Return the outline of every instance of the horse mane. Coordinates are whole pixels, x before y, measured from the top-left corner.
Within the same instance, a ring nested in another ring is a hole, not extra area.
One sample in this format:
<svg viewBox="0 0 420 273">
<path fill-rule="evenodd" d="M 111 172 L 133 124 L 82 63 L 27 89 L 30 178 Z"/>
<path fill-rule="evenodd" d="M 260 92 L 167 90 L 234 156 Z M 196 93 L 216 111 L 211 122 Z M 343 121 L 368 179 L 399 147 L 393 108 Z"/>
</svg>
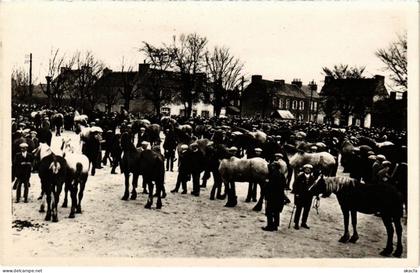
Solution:
<svg viewBox="0 0 420 273">
<path fill-rule="evenodd" d="M 358 182 L 357 180 L 352 178 L 339 176 L 335 176 L 337 177 L 324 177 L 324 179 L 326 187 L 326 194 L 337 193 L 350 188 L 354 188 Z"/>
</svg>

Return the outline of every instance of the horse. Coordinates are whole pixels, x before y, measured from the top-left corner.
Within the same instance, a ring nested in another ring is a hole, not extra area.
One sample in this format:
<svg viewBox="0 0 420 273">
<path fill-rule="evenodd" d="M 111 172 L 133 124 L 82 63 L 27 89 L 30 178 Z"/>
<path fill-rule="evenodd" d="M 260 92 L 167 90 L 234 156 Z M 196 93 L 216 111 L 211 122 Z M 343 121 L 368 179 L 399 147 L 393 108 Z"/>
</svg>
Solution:
<svg viewBox="0 0 420 273">
<path fill-rule="evenodd" d="M 302 166 L 306 164 L 310 164 L 316 169 L 329 176 L 335 176 L 337 171 L 338 165 L 336 159 L 330 154 L 328 152 L 310 153 L 300 151 L 295 154 L 290 158 L 289 162 L 294 170 L 295 176 Z"/>
<path fill-rule="evenodd" d="M 156 195 L 158 199 L 156 207 L 158 209 L 162 208 L 161 193 L 163 189 L 165 168 L 164 170 L 164 159 L 161 154 L 149 149 L 145 150 L 141 148 L 136 148 L 131 141 L 131 136 L 127 133 L 123 133 L 121 137 L 121 147 L 124 153 L 121 162 L 121 170 L 125 177 L 125 191 L 122 200 L 128 200 L 129 196 L 129 174 L 132 173 L 133 175 L 131 196 L 130 199 L 134 201 L 137 197 L 137 193 L 136 190 L 138 182 L 138 178 L 141 173 L 144 183 L 149 187 L 149 196 L 145 208 L 150 208 L 153 203 L 153 180 L 156 185 Z"/>
<path fill-rule="evenodd" d="M 142 120 L 134 120 L 132 123 L 132 127 L 133 135 L 141 133 L 140 132 L 140 128 L 144 127 L 147 131 L 145 132 L 148 136 L 151 144 L 152 145 L 160 144 L 161 140 L 160 139 L 160 133 L 161 129 L 160 125 L 156 124 L 152 124 L 149 120 L 145 119 L 140 119 Z"/>
<path fill-rule="evenodd" d="M 387 232 L 387 240 L 386 247 L 379 254 L 383 256 L 390 256 L 393 249 L 393 234 L 394 230 L 393 223 L 397 234 L 397 246 L 393 255 L 396 257 L 401 257 L 403 249 L 401 240 L 402 230 L 401 219 L 403 215 L 403 205 L 401 195 L 394 186 L 385 183 L 377 184 L 364 184 L 355 179 L 344 177 L 325 177 L 321 174 L 309 189 L 309 192 L 316 197 L 320 194 L 328 195 L 334 193 L 336 196 L 343 214 L 344 220 L 344 234 L 338 241 L 344 243 L 350 242 L 355 243 L 359 238 L 357 231 L 357 212 L 368 214 L 374 214 L 379 212 Z M 351 215 L 353 234 L 350 239 L 348 226 L 349 224 L 349 212 Z"/>
<path fill-rule="evenodd" d="M 39 171 L 38 171 L 41 182 L 42 191 L 44 194 L 41 203 L 40 212 L 45 212 L 45 198 L 47 203 L 47 210 L 45 220 L 50 221 L 52 217 L 52 222 L 58 222 L 58 214 L 57 205 L 59 201 L 59 197 L 62 189 L 62 186 L 65 181 L 67 175 L 68 167 L 66 160 L 62 157 L 54 154 L 51 149 L 46 143 L 41 143 L 33 152 L 34 156 L 40 159 L 39 166 Z"/>
<path fill-rule="evenodd" d="M 56 136 L 61 136 L 61 128 L 63 127 L 64 123 L 64 115 L 60 113 L 54 113 L 51 117 L 51 126 L 56 132 Z"/>
<path fill-rule="evenodd" d="M 257 157 L 249 159 L 239 159 L 234 156 L 228 159 L 223 159 L 220 164 L 219 169 L 220 174 L 225 186 L 225 189 L 228 195 L 228 199 L 225 207 L 233 207 L 237 205 L 237 200 L 235 188 L 235 182 L 250 182 L 257 183 L 260 187 L 261 191 L 259 200 L 252 210 L 257 211 L 261 211 L 262 207 L 263 199 L 263 190 L 265 186 L 266 180 L 268 176 L 268 162 L 261 158 Z M 247 200 L 250 200 L 252 193 L 251 187 L 248 188 Z"/>
<path fill-rule="evenodd" d="M 101 128 L 97 126 L 90 127 L 86 127 L 77 123 L 76 128 L 76 134 L 80 134 L 80 144 L 82 148 L 82 153 L 87 156 L 91 165 L 91 175 L 94 176 L 97 163 L 100 159 L 101 151 L 100 147 L 101 137 L 100 133 L 103 132 Z"/>
<path fill-rule="evenodd" d="M 71 139 L 64 140 L 63 138 L 61 149 L 63 152 L 63 157 L 66 161 L 68 166 L 68 170 L 67 175 L 65 186 L 65 194 L 63 203 L 62 207 L 66 208 L 68 201 L 67 199 L 68 193 L 69 190 L 72 201 L 72 204 L 70 213 L 69 218 L 75 218 L 75 213 L 82 213 L 81 204 L 86 183 L 88 178 L 89 166 L 89 159 L 85 155 L 75 152 L 74 148 L 71 144 Z"/>
</svg>

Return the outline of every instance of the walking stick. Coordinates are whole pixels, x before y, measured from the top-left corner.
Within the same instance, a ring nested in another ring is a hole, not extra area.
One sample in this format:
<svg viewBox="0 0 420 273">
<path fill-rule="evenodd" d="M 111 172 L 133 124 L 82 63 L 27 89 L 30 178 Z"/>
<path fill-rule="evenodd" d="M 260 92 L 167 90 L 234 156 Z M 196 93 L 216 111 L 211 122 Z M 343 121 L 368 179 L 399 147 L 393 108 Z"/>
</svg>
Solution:
<svg viewBox="0 0 420 273">
<path fill-rule="evenodd" d="M 292 211 L 291 216 L 289 222 L 288 229 L 290 229 L 291 224 L 294 212 L 294 211 L 296 207 L 296 205 L 294 205 Z"/>
</svg>

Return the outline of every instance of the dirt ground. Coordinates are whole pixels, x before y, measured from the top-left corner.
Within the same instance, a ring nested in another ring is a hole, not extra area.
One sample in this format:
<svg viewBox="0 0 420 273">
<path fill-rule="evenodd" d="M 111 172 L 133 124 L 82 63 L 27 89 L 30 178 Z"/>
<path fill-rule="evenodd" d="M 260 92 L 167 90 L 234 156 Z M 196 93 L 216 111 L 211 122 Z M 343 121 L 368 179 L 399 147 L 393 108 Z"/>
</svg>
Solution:
<svg viewBox="0 0 420 273">
<path fill-rule="evenodd" d="M 267 232 L 260 230 L 266 223 L 265 214 L 252 211 L 253 203 L 244 203 L 247 189 L 247 183 L 237 183 L 238 205 L 234 208 L 226 208 L 224 200 L 209 200 L 209 191 L 213 182 L 211 178 L 206 189 L 202 189 L 200 197 L 169 193 L 175 184 L 177 172 L 166 172 L 165 178 L 168 195 L 163 201 L 163 209 L 145 210 L 146 195 L 139 194 L 136 201 L 122 201 L 123 187 L 123 174 L 111 175 L 109 166 L 105 166 L 94 176 L 89 176 L 82 205 L 83 213 L 77 214 L 75 219 L 68 219 L 69 208 L 59 208 L 59 223 L 44 222 L 44 215 L 38 212 L 40 203 L 37 199 L 40 192 L 40 185 L 38 174 L 32 174 L 29 203 L 12 204 L 12 221 L 20 220 L 35 226 L 12 229 L 13 250 L 21 257 L 60 257 L 64 256 L 79 257 L 155 257 L 260 258 L 299 258 L 303 257 L 322 258 L 350 258 L 381 257 L 378 253 L 384 248 L 386 240 L 386 232 L 380 218 L 370 215 L 358 214 L 358 230 L 360 238 L 358 242 L 344 244 L 337 242 L 343 232 L 343 222 L 341 212 L 335 195 L 321 200 L 319 214 L 312 208 L 308 219 L 309 230 L 288 228 L 289 221 L 293 205 L 286 205 L 282 213 L 280 230 L 276 232 Z M 404 257 L 406 257 L 406 225 L 404 220 L 403 233 Z M 52 146 L 55 151 L 61 140 L 54 137 Z M 75 138 L 73 133 L 64 132 L 65 135 Z M 14 190 L 10 197 L 15 201 Z M 192 186 L 190 181 L 188 185 L 190 191 Z M 63 193 L 60 202 L 61 207 Z"/>
</svg>

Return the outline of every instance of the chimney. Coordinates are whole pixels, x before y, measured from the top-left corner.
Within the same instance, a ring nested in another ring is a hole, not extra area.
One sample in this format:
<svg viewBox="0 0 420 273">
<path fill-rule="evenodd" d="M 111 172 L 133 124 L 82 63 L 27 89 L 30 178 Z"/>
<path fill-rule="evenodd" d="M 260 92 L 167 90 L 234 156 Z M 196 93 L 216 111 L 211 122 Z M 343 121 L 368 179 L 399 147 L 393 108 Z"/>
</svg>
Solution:
<svg viewBox="0 0 420 273">
<path fill-rule="evenodd" d="M 374 78 L 377 83 L 380 83 L 384 85 L 385 77 L 380 75 L 375 75 Z"/>
<path fill-rule="evenodd" d="M 138 70 L 139 74 L 143 74 L 147 73 L 147 72 L 149 69 L 150 65 L 146 63 L 140 63 L 139 66 Z"/>
<path fill-rule="evenodd" d="M 295 85 L 300 88 L 302 87 L 302 81 L 299 79 L 293 79 L 292 84 Z"/>
<path fill-rule="evenodd" d="M 261 81 L 262 81 L 262 75 L 252 75 L 251 82 L 251 83 L 255 83 Z"/>
<path fill-rule="evenodd" d="M 112 70 L 108 68 L 104 68 L 103 72 L 103 76 L 105 76 L 113 72 L 112 71 Z"/>
<path fill-rule="evenodd" d="M 395 91 L 391 91 L 390 93 L 390 97 L 391 101 L 395 101 L 396 99 L 396 92 Z"/>
<path fill-rule="evenodd" d="M 283 80 L 275 79 L 274 82 L 275 83 L 279 85 L 284 85 L 285 84 L 285 80 L 281 79 Z"/>
</svg>

